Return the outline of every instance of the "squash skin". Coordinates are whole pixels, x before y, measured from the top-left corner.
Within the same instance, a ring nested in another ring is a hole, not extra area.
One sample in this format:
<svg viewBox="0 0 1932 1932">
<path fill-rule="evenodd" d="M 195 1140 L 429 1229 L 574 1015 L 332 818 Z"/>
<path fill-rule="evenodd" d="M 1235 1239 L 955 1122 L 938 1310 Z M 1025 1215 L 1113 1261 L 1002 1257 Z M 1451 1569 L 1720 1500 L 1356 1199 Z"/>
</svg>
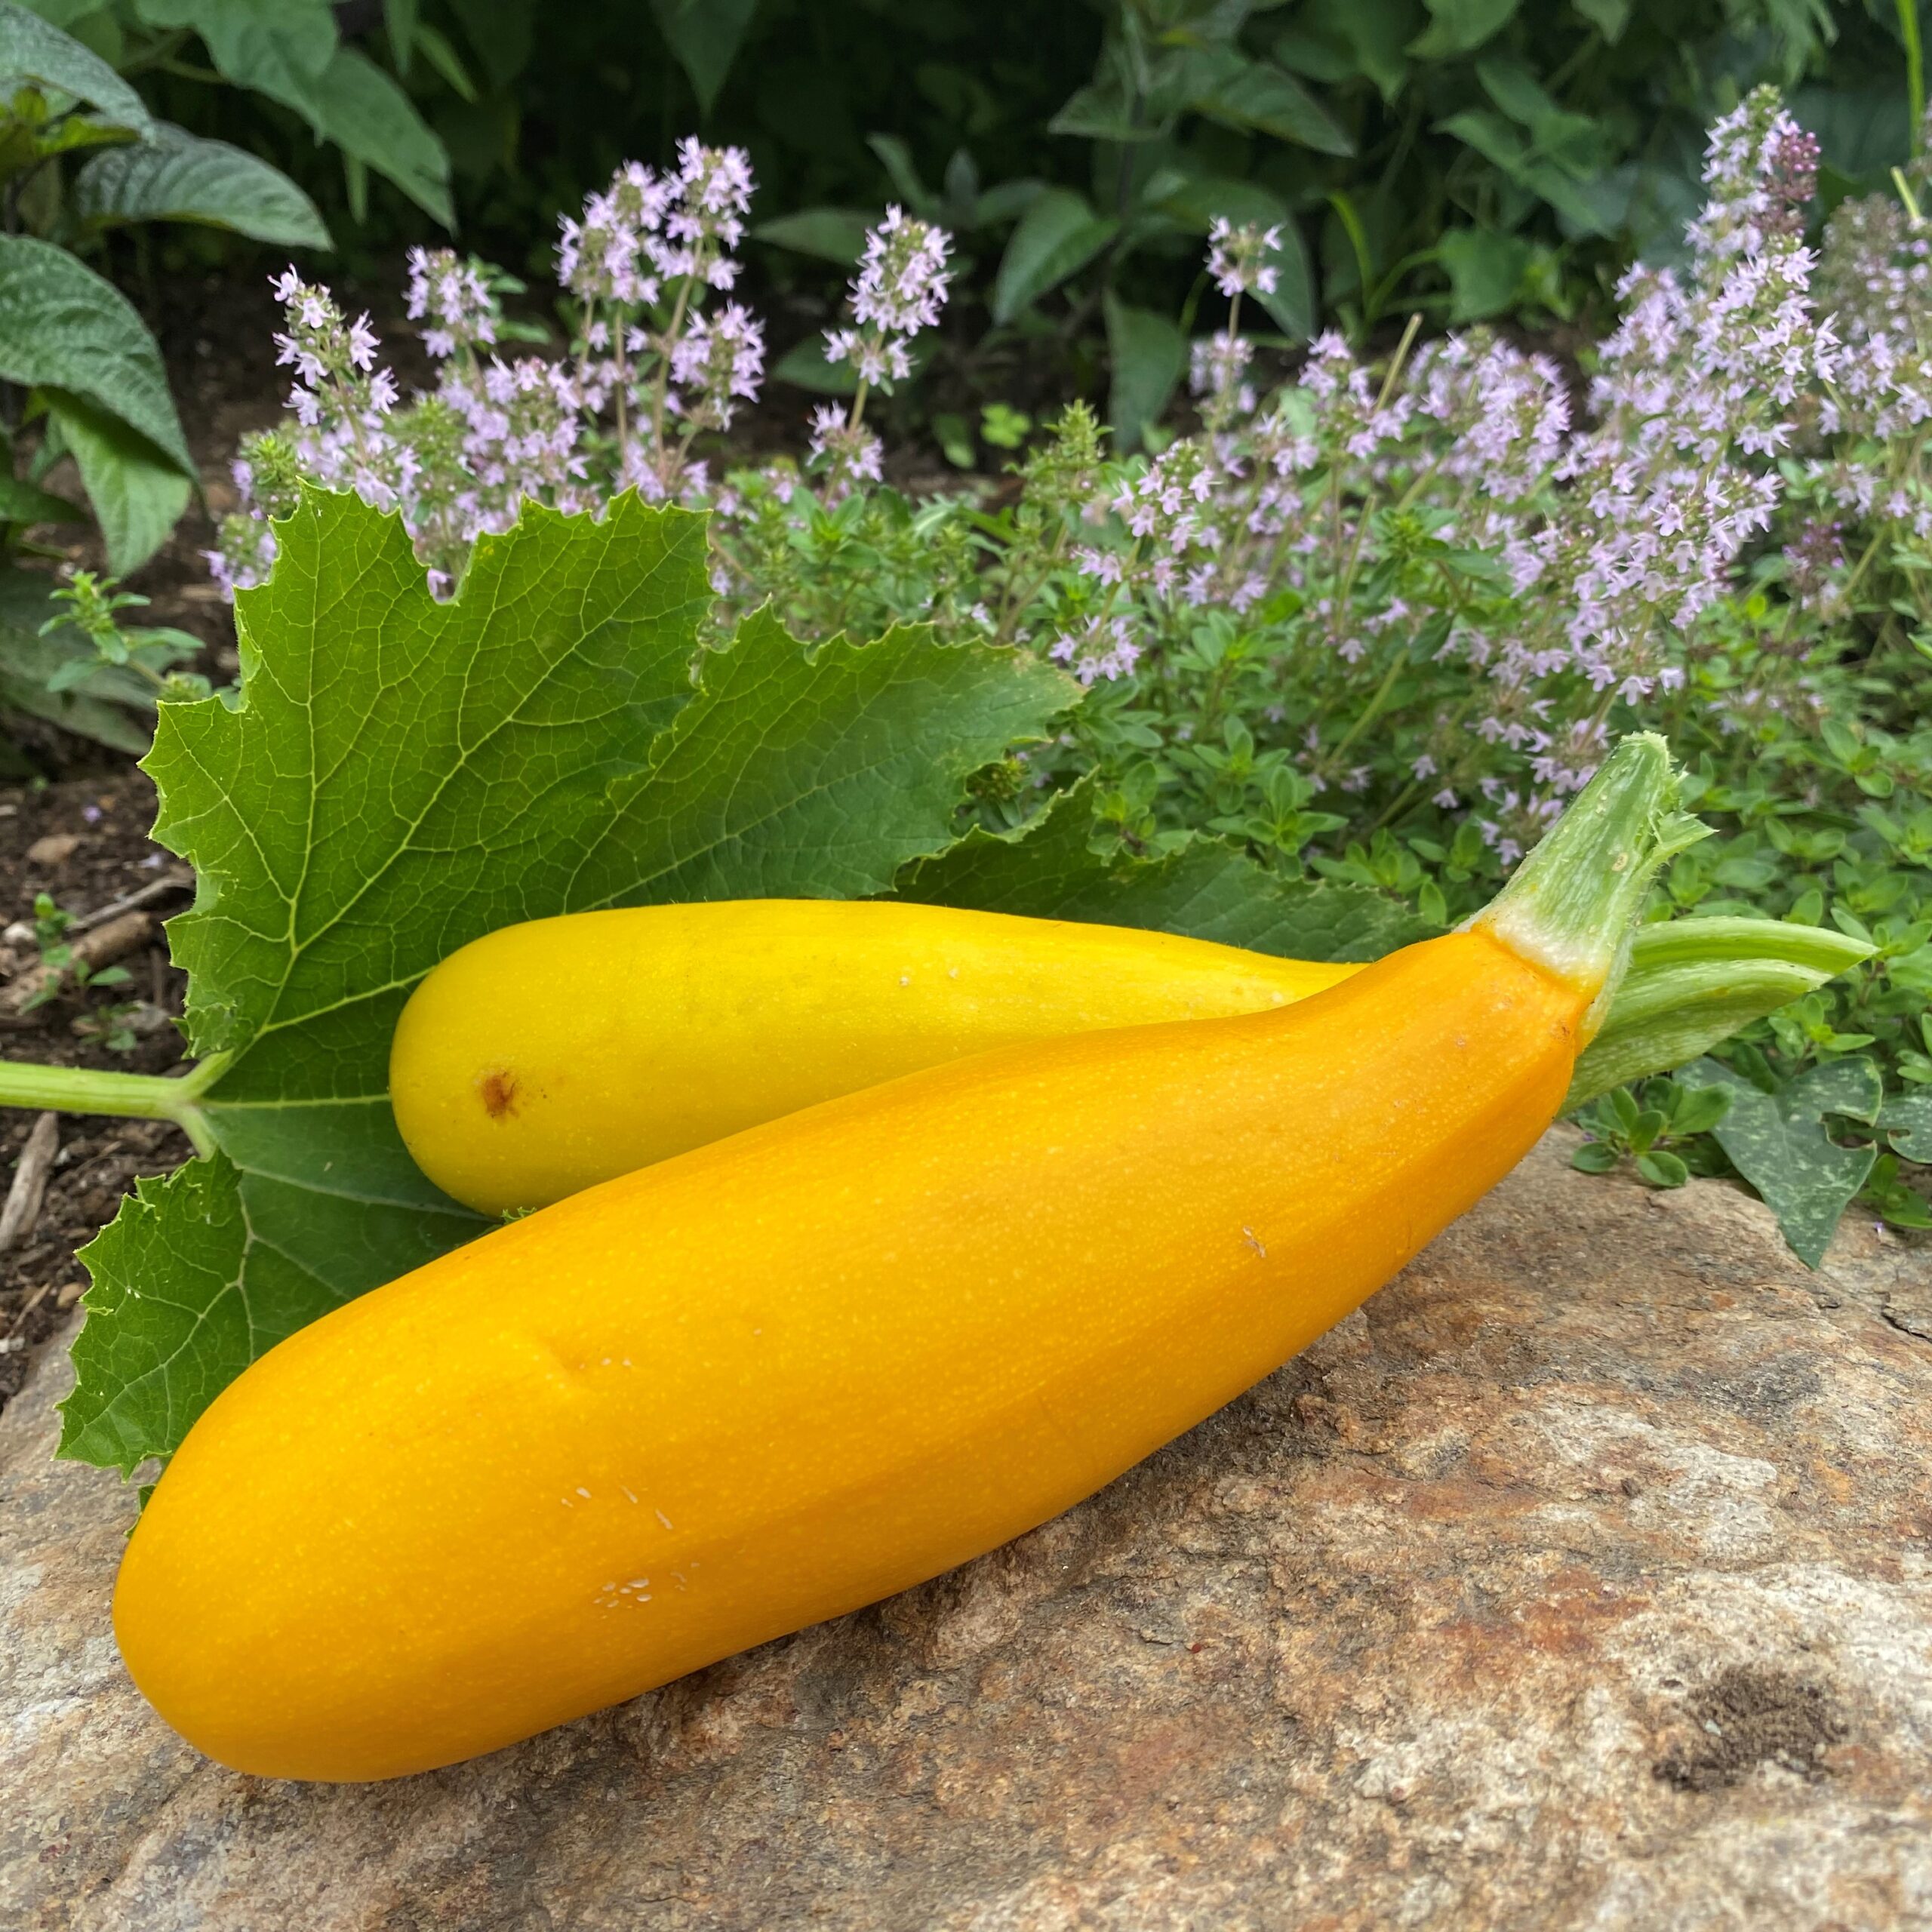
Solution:
<svg viewBox="0 0 1932 1932">
<path fill-rule="evenodd" d="M 615 1180 L 503 1228 L 305 1327 L 261 1359 L 211 1404 L 167 1469 L 128 1547 L 115 1600 L 115 1629 L 134 1681 L 171 1724 L 224 1764 L 270 1776 L 339 1780 L 387 1778 L 486 1752 L 939 1573 L 1051 1518 L 1214 1411 L 1349 1312 L 1517 1163 L 1563 1100 L 1589 998 L 1477 930 L 1412 946 L 1284 1011 L 1057 1038 L 943 1066 L 794 1115 Z"/>
<path fill-rule="evenodd" d="M 544 1206 L 601 1182 L 817 1103 L 976 1053 L 1072 1032 L 1263 1011 L 1326 989 L 1360 968 L 1281 959 L 1158 932 L 893 902 L 760 900 L 667 906 L 568 915 L 504 928 L 463 947 L 433 970 L 405 1006 L 391 1052 L 391 1098 L 403 1140 L 423 1172 L 455 1199 L 488 1214 Z"/>
</svg>

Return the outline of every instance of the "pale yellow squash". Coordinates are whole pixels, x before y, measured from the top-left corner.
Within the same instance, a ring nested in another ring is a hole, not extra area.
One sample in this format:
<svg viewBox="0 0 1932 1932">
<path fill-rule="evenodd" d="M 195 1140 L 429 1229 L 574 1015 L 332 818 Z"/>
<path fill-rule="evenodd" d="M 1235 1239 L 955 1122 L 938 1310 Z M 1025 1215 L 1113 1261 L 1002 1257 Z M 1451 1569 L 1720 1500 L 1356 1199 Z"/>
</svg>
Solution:
<svg viewBox="0 0 1932 1932">
<path fill-rule="evenodd" d="M 667 906 L 565 915 L 506 928 L 462 948 L 430 973 L 405 1007 L 391 1054 L 391 1099 L 405 1144 L 427 1175 L 455 1198 L 488 1214 L 543 1206 L 602 1180 L 808 1106 L 946 1060 L 1062 1033 L 1267 1010 L 1335 984 L 1358 968 L 1285 959 L 1156 932 L 900 903 L 763 900 Z"/>
</svg>

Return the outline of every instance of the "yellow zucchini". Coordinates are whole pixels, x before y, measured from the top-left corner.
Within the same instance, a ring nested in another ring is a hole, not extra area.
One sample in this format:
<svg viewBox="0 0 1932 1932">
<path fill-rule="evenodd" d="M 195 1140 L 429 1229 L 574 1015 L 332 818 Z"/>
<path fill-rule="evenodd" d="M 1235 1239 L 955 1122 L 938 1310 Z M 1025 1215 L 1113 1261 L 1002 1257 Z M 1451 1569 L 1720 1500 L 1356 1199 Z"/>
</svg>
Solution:
<svg viewBox="0 0 1932 1932">
<path fill-rule="evenodd" d="M 781 1115 L 934 1064 L 998 1048 L 1077 1032 L 1267 1010 L 1334 985 L 1357 968 L 1287 960 L 1156 932 L 892 902 L 765 900 L 687 904 L 571 915 L 506 928 L 461 949 L 433 971 L 408 1001 L 397 1026 L 390 1066 L 392 1103 L 405 1145 L 427 1175 L 455 1198 L 488 1214 L 546 1205 L 585 1187 Z"/>
</svg>

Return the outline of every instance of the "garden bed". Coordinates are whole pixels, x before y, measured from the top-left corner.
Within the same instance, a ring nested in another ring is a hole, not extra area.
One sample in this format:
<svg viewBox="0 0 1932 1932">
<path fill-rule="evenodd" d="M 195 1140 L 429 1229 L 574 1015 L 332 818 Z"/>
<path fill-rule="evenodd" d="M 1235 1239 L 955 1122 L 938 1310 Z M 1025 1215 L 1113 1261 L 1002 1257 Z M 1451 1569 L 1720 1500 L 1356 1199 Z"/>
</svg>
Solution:
<svg viewBox="0 0 1932 1932">
<path fill-rule="evenodd" d="M 31 921 L 36 895 L 45 892 L 81 919 L 130 897 L 145 894 L 150 934 L 118 958 L 131 981 L 109 994 L 67 992 L 0 1031 L 0 1049 L 9 1057 L 130 1072 L 163 1073 L 180 1061 L 183 1043 L 172 1019 L 180 1013 L 186 977 L 169 964 L 160 922 L 189 898 L 179 863 L 147 838 L 154 812 L 153 787 L 140 772 L 125 767 L 39 785 L 0 787 L 0 923 Z M 60 1325 L 86 1284 L 73 1252 L 115 1215 L 137 1177 L 168 1173 L 191 1152 L 179 1130 L 159 1122 L 63 1115 L 42 1204 L 32 1226 L 0 1255 L 0 1397 L 10 1396 L 22 1385 L 34 1351 Z M 100 1039 L 76 1036 L 74 1023 L 122 1000 L 138 1004 L 131 1050 L 115 1052 Z M 0 1110 L 0 1161 L 12 1172 L 38 1116 L 20 1109 Z M 6 943 L 0 977 L 10 984 L 39 968 L 38 948 L 28 939 Z"/>
</svg>

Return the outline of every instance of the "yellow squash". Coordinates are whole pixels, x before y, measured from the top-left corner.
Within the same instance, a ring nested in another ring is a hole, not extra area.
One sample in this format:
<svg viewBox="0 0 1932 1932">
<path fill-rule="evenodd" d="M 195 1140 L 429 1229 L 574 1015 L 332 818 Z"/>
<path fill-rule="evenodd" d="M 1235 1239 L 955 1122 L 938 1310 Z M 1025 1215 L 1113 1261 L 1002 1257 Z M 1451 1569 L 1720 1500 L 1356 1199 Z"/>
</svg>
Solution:
<svg viewBox="0 0 1932 1932">
<path fill-rule="evenodd" d="M 389 1069 L 393 1107 L 405 1144 L 425 1173 L 454 1198 L 486 1214 L 544 1206 L 605 1180 L 819 1102 L 979 1051 L 1083 1031 L 1268 1011 L 1337 985 L 1361 968 L 1287 959 L 1154 931 L 894 902 L 757 900 L 657 906 L 565 915 L 506 928 L 462 948 L 430 973 L 403 1010 Z M 1837 933 L 1760 920 L 1710 919 L 1643 929 L 1627 976 L 1569 1105 L 1641 1074 L 1685 1063 L 1729 1032 L 1806 992 L 1871 949 Z"/>
<path fill-rule="evenodd" d="M 453 1197 L 486 1214 L 546 1205 L 591 1185 L 776 1117 L 920 1069 L 1000 1047 L 1077 1032 L 1263 1011 L 1324 989 L 1357 968 L 1287 960 L 1156 932 L 893 902 L 765 900 L 688 904 L 574 914 L 505 928 L 463 948 L 432 971 L 404 1008 L 391 1052 L 391 1099 L 405 1145 L 427 1175 Z"/>
<path fill-rule="evenodd" d="M 163 1475 L 125 1557 L 115 1626 L 134 1681 L 186 1737 L 228 1765 L 271 1776 L 380 1779 L 482 1752 L 931 1576 L 1050 1518 L 1209 1414 L 1352 1309 L 1516 1163 L 1557 1108 L 1652 859 L 1671 847 L 1668 763 L 1657 740 L 1629 740 L 1476 929 L 1411 948 L 1285 1009 L 1035 1042 L 941 1066 L 804 1111 L 626 1176 L 509 1226 L 328 1315 L 279 1345 L 214 1400 Z"/>
</svg>

